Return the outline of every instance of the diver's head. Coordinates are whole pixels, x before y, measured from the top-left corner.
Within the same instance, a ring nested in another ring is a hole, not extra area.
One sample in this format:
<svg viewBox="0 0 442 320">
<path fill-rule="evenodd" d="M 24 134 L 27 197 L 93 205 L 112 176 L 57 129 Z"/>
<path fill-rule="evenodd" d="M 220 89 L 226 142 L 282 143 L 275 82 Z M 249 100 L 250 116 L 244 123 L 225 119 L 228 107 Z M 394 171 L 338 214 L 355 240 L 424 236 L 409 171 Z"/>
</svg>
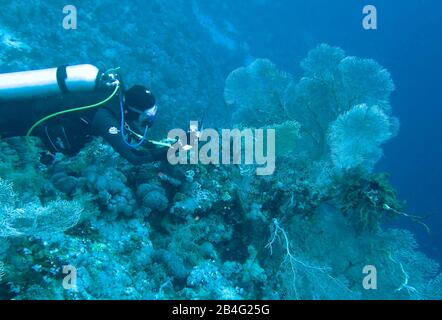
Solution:
<svg viewBox="0 0 442 320">
<path fill-rule="evenodd" d="M 157 112 L 156 100 L 154 96 L 146 87 L 139 85 L 135 85 L 125 92 L 125 100 L 127 112 L 127 116 L 129 120 L 134 120 L 138 117 L 143 126 L 152 126 Z"/>
</svg>

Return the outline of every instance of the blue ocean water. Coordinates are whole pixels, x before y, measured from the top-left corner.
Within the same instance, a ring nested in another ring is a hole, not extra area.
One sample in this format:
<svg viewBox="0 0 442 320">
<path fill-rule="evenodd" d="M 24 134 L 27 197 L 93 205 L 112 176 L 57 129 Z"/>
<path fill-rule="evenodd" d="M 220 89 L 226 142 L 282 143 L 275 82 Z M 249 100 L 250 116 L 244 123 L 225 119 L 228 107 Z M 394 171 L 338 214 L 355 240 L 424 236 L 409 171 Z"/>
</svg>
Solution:
<svg viewBox="0 0 442 320">
<path fill-rule="evenodd" d="M 298 65 L 297 61 L 309 51 L 312 46 L 324 42 L 345 48 L 348 54 L 375 59 L 390 71 L 397 88 L 391 99 L 394 113 L 400 120 L 401 124 L 399 135 L 384 148 L 385 156 L 378 165 L 378 170 L 390 173 L 392 181 L 399 193 L 400 198 L 407 201 L 407 209 L 410 213 L 423 216 L 431 215 L 428 220 L 433 232 L 430 236 L 423 229 L 403 221 L 402 222 L 417 233 L 421 244 L 427 253 L 442 261 L 442 205 L 440 199 L 442 187 L 442 132 L 441 128 L 442 114 L 441 78 L 442 72 L 442 3 L 437 0 L 413 0 L 397 1 L 383 0 L 363 1 L 328 0 L 288 1 L 270 1 L 260 5 L 253 6 L 254 10 L 242 14 L 235 23 L 241 26 L 254 55 L 268 57 L 289 71 L 296 72 Z M 368 4 L 376 6 L 378 14 L 378 30 L 365 30 L 362 26 L 362 8 Z"/>
</svg>

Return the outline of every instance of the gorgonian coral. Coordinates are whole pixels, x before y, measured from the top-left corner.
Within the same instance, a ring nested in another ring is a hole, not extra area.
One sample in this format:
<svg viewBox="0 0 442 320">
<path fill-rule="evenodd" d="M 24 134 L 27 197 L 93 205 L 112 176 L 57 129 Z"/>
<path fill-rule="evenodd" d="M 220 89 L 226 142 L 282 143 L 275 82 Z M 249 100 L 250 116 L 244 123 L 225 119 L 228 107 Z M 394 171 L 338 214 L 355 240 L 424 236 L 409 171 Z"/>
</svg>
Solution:
<svg viewBox="0 0 442 320">
<path fill-rule="evenodd" d="M 240 123 L 249 126 L 263 126 L 267 124 L 280 123 L 287 119 L 283 109 L 284 107 L 283 99 L 286 86 L 291 82 L 291 76 L 281 71 L 270 61 L 266 59 L 258 59 L 248 66 L 233 71 L 226 80 L 224 95 L 226 103 L 234 107 L 232 118 L 234 123 Z"/>
<path fill-rule="evenodd" d="M 232 72 L 227 79 L 224 94 L 226 103 L 235 107 L 232 117 L 234 123 L 252 126 L 273 127 L 281 134 L 283 140 L 282 155 L 287 154 L 287 147 L 292 148 L 291 156 L 296 160 L 333 162 L 337 169 L 359 167 L 371 170 L 382 154 L 380 145 L 395 135 L 398 127 L 398 120 L 391 117 L 390 96 L 394 89 L 394 84 L 388 71 L 373 60 L 346 56 L 342 49 L 323 44 L 311 51 L 301 64 L 304 75 L 298 82 L 293 77 L 277 69 L 275 65 L 268 60 L 258 59 L 247 67 L 240 68 Z M 288 121 L 294 123 L 298 130 L 286 131 L 287 126 L 281 124 Z"/>
<path fill-rule="evenodd" d="M 371 171 L 374 165 L 382 156 L 382 150 L 380 146 L 392 137 L 396 129 L 394 128 L 388 116 L 377 106 L 370 107 L 364 104 L 353 107 L 350 111 L 340 115 L 336 121 L 331 124 L 328 137 L 329 143 L 331 150 L 331 157 L 334 164 L 337 168 L 348 169 L 356 167 L 362 168 Z"/>
<path fill-rule="evenodd" d="M 44 206 L 36 200 L 19 207 L 16 204 L 17 198 L 15 193 L 12 188 L 12 185 L 0 179 L 0 237 L 42 236 L 62 232 L 74 226 L 79 222 L 83 209 L 78 202 L 72 201 L 57 200 L 49 202 Z"/>
</svg>

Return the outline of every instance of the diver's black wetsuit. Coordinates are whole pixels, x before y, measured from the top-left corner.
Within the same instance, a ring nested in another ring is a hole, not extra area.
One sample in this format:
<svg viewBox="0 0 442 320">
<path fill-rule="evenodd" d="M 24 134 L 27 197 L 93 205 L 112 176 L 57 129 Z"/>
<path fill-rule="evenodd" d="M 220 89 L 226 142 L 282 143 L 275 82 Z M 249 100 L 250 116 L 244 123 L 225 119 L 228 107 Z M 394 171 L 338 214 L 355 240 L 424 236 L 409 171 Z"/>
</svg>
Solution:
<svg viewBox="0 0 442 320">
<path fill-rule="evenodd" d="M 116 96 L 105 105 L 90 110 L 62 115 L 43 123 L 34 130 L 33 135 L 40 137 L 50 151 L 63 153 L 69 155 L 76 155 L 87 142 L 91 141 L 93 136 L 101 136 L 123 157 L 131 163 L 136 165 L 154 161 L 161 156 L 153 148 L 151 152 L 142 152 L 129 147 L 124 141 L 120 132 L 120 126 L 121 116 L 119 98 Z M 103 100 L 111 94 L 106 91 L 82 94 L 66 94 L 48 98 L 23 101 L 14 101 L 0 102 L 0 137 L 4 138 L 18 136 L 24 136 L 33 124 L 44 117 L 55 112 L 92 104 Z"/>
</svg>

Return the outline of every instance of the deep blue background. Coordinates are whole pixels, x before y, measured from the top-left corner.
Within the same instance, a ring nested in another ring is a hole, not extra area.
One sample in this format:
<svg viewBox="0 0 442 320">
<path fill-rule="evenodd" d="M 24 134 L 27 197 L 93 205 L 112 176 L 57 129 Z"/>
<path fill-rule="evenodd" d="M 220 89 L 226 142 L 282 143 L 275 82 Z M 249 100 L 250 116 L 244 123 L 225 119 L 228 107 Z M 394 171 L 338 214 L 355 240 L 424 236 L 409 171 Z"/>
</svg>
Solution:
<svg viewBox="0 0 442 320">
<path fill-rule="evenodd" d="M 423 228 L 403 220 L 398 222 L 400 226 L 405 226 L 417 234 L 420 245 L 425 252 L 442 262 L 442 236 L 439 232 L 442 226 L 442 207 L 441 203 L 442 177 L 442 80 L 442 1 L 438 0 L 332 0 L 281 0 L 268 2 L 264 5 L 251 5 L 248 11 L 244 11 L 239 15 L 232 14 L 229 18 L 237 27 L 251 47 L 251 53 L 256 57 L 268 57 L 284 69 L 299 75 L 299 62 L 313 47 L 322 42 L 342 47 L 350 55 L 374 58 L 391 72 L 397 88 L 392 98 L 393 113 L 401 120 L 401 129 L 398 137 L 385 146 L 385 156 L 377 169 L 391 173 L 391 182 L 398 190 L 400 198 L 408 202 L 407 211 L 411 214 L 422 215 L 434 214 L 428 221 L 433 231 L 432 235 L 427 235 Z M 362 8 L 369 4 L 376 5 L 378 12 L 378 31 L 367 31 L 362 28 Z"/>
</svg>

